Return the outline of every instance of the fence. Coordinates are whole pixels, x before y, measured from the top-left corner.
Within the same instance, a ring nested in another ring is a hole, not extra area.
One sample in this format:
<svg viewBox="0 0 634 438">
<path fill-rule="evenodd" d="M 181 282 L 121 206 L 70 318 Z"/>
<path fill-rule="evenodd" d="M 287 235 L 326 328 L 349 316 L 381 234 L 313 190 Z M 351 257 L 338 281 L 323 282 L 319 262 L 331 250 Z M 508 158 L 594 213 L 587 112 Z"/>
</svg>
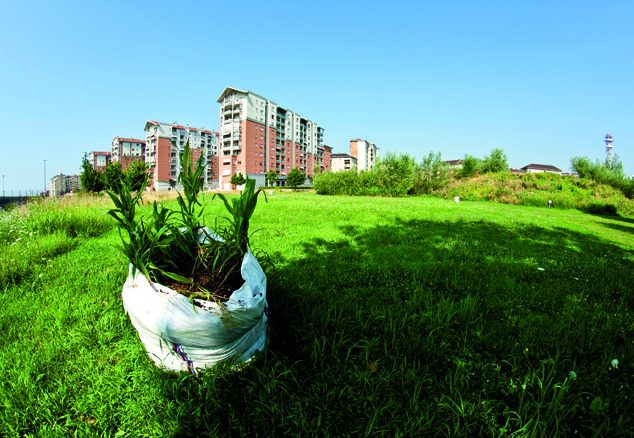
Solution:
<svg viewBox="0 0 634 438">
<path fill-rule="evenodd" d="M 32 197 L 38 197 L 43 195 L 40 191 L 32 190 L 27 190 L 25 191 L 7 191 L 5 194 L 10 196 L 0 196 L 0 208 L 4 208 L 7 204 L 12 203 L 17 205 L 25 203 Z"/>
</svg>

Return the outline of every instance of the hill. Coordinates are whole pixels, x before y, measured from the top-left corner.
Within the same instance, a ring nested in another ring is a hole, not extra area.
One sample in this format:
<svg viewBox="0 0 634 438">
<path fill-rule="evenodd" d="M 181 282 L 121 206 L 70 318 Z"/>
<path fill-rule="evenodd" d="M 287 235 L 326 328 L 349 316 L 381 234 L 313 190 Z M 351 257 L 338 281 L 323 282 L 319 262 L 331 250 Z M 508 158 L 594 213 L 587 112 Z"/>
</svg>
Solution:
<svg viewBox="0 0 634 438">
<path fill-rule="evenodd" d="M 588 213 L 614 215 L 634 216 L 634 201 L 626 197 L 621 191 L 610 186 L 586 179 L 573 176 L 563 176 L 552 173 L 516 174 L 506 171 L 505 172 L 477 175 L 472 178 L 451 181 L 446 188 L 436 193 L 449 197 L 459 197 L 464 200 L 477 201 L 489 201 L 506 204 L 549 207 L 548 201 L 552 199 L 552 207 L 563 209 L 577 209 Z"/>
</svg>

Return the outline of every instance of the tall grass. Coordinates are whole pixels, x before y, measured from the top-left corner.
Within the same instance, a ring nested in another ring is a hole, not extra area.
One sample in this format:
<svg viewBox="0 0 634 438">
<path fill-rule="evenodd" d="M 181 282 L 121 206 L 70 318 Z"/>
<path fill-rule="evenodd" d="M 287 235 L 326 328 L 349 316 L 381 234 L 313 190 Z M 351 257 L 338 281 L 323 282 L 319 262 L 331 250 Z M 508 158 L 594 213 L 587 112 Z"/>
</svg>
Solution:
<svg viewBox="0 0 634 438">
<path fill-rule="evenodd" d="M 277 279 L 269 284 L 270 346 L 252 366 L 236 374 L 222 367 L 195 377 L 161 372 L 151 363 L 121 306 L 120 293 L 127 270 L 113 246 L 119 237 L 113 229 L 97 237 L 78 237 L 74 249 L 33 270 L 30 280 L 5 285 L 0 301 L 0 376 L 0 436 L 379 436 L 498 437 L 633 436 L 634 299 L 631 287 L 634 281 L 634 222 L 628 218 L 584 215 L 579 211 L 472 202 L 453 203 L 439 198 L 364 198 L 276 192 L 254 212 L 252 244 L 267 251 L 276 264 Z M 217 202 L 206 203 L 207 221 L 223 213 L 224 206 Z"/>
<path fill-rule="evenodd" d="M 552 173 L 525 174 L 515 175 L 509 172 L 502 172 L 494 174 L 479 175 L 465 180 L 453 180 L 442 194 L 447 197 L 453 197 L 457 196 L 465 200 L 477 201 L 482 200 L 508 204 L 538 207 L 550 207 L 561 209 L 577 209 L 585 212 L 599 214 L 621 214 L 627 216 L 634 216 L 634 202 L 626 197 L 622 192 L 607 185 L 583 178 L 579 179 L 573 176 L 563 176 Z"/>
<path fill-rule="evenodd" d="M 100 196 L 67 196 L 63 198 L 36 198 L 28 203 L 10 211 L 0 211 L 0 287 L 30 278 L 39 267 L 46 266 L 53 258 L 74 248 L 80 240 L 100 235 L 114 228 L 114 222 L 104 214 L 109 201 Z"/>
</svg>

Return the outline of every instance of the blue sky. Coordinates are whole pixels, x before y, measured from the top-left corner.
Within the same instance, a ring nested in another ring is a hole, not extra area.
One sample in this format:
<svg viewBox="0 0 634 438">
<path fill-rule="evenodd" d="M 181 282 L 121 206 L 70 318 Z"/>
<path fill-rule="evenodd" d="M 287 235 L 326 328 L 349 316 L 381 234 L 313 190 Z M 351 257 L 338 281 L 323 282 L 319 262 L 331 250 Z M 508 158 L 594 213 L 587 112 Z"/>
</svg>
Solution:
<svg viewBox="0 0 634 438">
<path fill-rule="evenodd" d="M 605 158 L 604 134 L 614 134 L 614 149 L 624 163 L 627 174 L 634 174 L 634 1 L 436 1 L 230 2 L 0 1 L 0 112 L 5 134 L 0 139 L 0 171 L 5 177 L 5 191 L 43 189 L 43 158 L 47 158 L 47 179 L 58 173 L 78 174 L 84 151 L 109 150 L 114 136 L 144 138 L 143 125 L 149 119 L 217 130 L 219 115 L 217 98 L 226 86 L 253 91 L 320 124 L 325 130 L 325 142 L 337 152 L 349 152 L 349 140 L 361 137 L 378 145 L 380 154 L 389 151 L 409 153 L 418 160 L 431 151 L 440 151 L 444 159 L 458 159 L 467 154 L 483 157 L 493 148 L 504 148 L 512 168 L 534 163 L 551 164 L 568 171 L 571 157 Z"/>
</svg>

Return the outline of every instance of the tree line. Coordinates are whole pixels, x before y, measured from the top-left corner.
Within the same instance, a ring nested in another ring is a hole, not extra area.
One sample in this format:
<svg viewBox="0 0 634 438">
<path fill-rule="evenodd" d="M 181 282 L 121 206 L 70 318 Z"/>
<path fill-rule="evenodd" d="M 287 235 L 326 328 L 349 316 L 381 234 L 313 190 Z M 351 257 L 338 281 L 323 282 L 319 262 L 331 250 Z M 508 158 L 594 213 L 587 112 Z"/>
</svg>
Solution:
<svg viewBox="0 0 634 438">
<path fill-rule="evenodd" d="M 89 161 L 85 153 L 82 160 L 80 177 L 82 189 L 88 192 L 99 192 L 106 190 L 117 191 L 120 186 L 122 181 L 126 181 L 134 191 L 140 190 L 147 175 L 148 167 L 146 163 L 142 160 L 135 160 L 124 171 L 120 162 L 112 162 L 107 165 L 103 171 L 95 170 Z"/>
<path fill-rule="evenodd" d="M 431 194 L 446 187 L 452 175 L 456 178 L 469 178 L 481 173 L 499 172 L 508 168 L 507 156 L 502 149 L 493 149 L 490 154 L 482 159 L 467 155 L 463 161 L 463 167 L 459 169 L 450 169 L 449 165 L 442 159 L 440 152 L 436 153 L 432 151 L 419 163 L 407 153 L 399 153 L 387 152 L 384 156 L 379 158 L 373 168 L 368 171 L 353 169 L 349 171 L 339 172 L 328 171 L 315 175 L 313 185 L 318 194 L 332 194 L 391 196 L 397 196 Z"/>
</svg>

